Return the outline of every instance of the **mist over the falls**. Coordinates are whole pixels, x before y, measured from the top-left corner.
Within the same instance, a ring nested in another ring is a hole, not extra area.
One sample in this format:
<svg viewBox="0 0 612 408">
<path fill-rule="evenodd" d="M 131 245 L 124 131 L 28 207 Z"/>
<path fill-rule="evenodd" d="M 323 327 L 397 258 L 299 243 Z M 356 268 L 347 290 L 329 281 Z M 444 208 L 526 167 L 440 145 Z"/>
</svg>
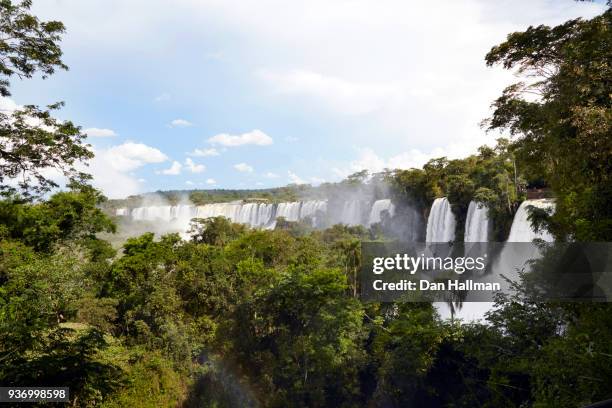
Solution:
<svg viewBox="0 0 612 408">
<path fill-rule="evenodd" d="M 182 194 L 171 200 L 163 194 L 148 194 L 141 197 L 135 206 L 118 207 L 113 210 L 119 225 L 120 235 L 133 236 L 148 232 L 157 234 L 178 233 L 185 239 L 189 239 L 190 227 L 193 219 L 202 219 L 222 216 L 234 222 L 260 229 L 275 229 L 279 221 L 298 223 L 313 229 L 325 229 L 334 225 L 359 226 L 370 229 L 372 238 L 380 234 L 389 238 L 408 241 L 445 242 L 454 241 L 458 225 L 452 205 L 446 197 L 436 198 L 428 209 L 422 209 L 398 199 L 384 182 L 377 181 L 368 183 L 340 184 L 325 186 L 314 191 L 307 192 L 298 200 L 273 202 L 255 195 L 238 200 L 194 204 L 187 194 Z M 507 241 L 520 242 L 529 242 L 536 238 L 551 242 L 552 238 L 547 232 L 534 232 L 529 217 L 529 208 L 555 208 L 552 200 L 525 200 L 516 211 Z M 463 238 L 465 242 L 489 242 L 492 224 L 486 204 L 471 200 L 466 213 Z"/>
<path fill-rule="evenodd" d="M 203 202 L 194 203 L 188 192 L 179 192 L 170 198 L 164 193 L 146 194 L 130 201 L 125 200 L 111 210 L 112 214 L 118 221 L 120 233 L 126 236 L 133 236 L 148 231 L 159 235 L 167 233 L 178 233 L 185 239 L 189 238 L 190 223 L 195 217 L 199 219 L 222 216 L 234 222 L 260 229 L 274 229 L 281 218 L 286 222 L 300 223 L 309 228 L 324 229 L 339 224 L 369 228 L 392 238 L 406 240 L 418 240 L 424 238 L 426 220 L 423 216 L 423 212 L 408 204 L 394 198 L 391 189 L 384 180 L 374 178 L 369 180 L 350 180 L 340 183 L 322 185 L 316 188 L 299 190 L 295 197 L 268 198 L 265 191 L 247 190 L 238 200 L 227 199 L 229 193 L 221 198 L 212 197 Z"/>
</svg>

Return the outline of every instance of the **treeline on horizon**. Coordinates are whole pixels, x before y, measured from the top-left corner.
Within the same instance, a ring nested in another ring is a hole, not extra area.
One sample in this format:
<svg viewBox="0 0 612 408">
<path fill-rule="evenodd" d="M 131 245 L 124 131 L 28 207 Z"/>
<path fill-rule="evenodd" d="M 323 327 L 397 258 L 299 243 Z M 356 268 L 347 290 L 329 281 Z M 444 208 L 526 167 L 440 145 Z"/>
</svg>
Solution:
<svg viewBox="0 0 612 408">
<path fill-rule="evenodd" d="M 283 223 L 273 231 L 254 230 L 219 217 L 197 221 L 188 242 L 173 234 L 157 237 L 150 233 L 128 239 L 117 251 L 99 235 L 116 231 L 116 223 L 101 210 L 106 199 L 73 164 L 93 156 L 77 125 L 53 118 L 54 104 L 49 109 L 32 106 L 0 114 L 0 379 L 2 386 L 70 386 L 70 406 L 139 407 L 234 407 L 238 406 L 299 407 L 329 406 L 442 407 L 579 407 L 612 397 L 612 307 L 607 303 L 537 303 L 523 281 L 517 282 L 515 295 L 500 295 L 482 323 L 442 320 L 431 303 L 364 303 L 359 300 L 360 243 L 373 233 L 361 227 L 334 226 L 324 230 L 307 230 L 294 223 Z M 493 104 L 494 111 L 487 123 L 490 129 L 506 129 L 513 138 L 462 160 L 434 159 L 423 168 L 393 172 L 389 179 L 394 199 L 425 211 L 435 197 L 448 196 L 456 214 L 462 214 L 471 199 L 485 202 L 498 220 L 496 234 L 502 234 L 528 182 L 545 182 L 557 199 L 555 214 L 534 214 L 534 222 L 549 229 L 559 241 L 612 241 L 612 182 L 611 97 L 612 11 L 590 19 L 575 19 L 555 27 L 539 26 L 512 34 L 486 55 L 486 63 L 516 70 L 524 76 L 537 75 L 538 82 L 511 84 Z M 10 95 L 10 78 L 49 75 L 64 67 L 59 43 L 65 28 L 61 22 L 42 22 L 29 13 L 30 1 L 0 3 L 0 33 L 16 41 L 0 40 L 0 95 Z M 66 190 L 49 195 L 56 184 L 44 174 L 46 169 L 59 168 L 70 181 Z M 363 188 L 363 172 L 345 180 L 346 189 Z M 525 93 L 539 93 L 539 99 L 524 99 Z"/>
</svg>

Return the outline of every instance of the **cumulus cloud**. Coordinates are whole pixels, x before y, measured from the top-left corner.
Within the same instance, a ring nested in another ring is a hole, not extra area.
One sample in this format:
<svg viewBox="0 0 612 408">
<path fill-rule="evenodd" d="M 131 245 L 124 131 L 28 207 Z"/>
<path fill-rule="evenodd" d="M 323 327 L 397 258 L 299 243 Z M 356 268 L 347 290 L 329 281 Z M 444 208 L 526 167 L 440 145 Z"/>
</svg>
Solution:
<svg viewBox="0 0 612 408">
<path fill-rule="evenodd" d="M 141 143 L 127 142 L 120 145 L 114 146 L 107 150 L 109 165 L 118 170 L 126 172 L 131 171 L 144 165 L 144 164 L 159 163 L 166 161 L 169 158 L 159 150 Z"/>
<path fill-rule="evenodd" d="M 142 178 L 137 178 L 133 175 L 134 171 L 148 164 L 162 163 L 169 158 L 158 149 L 142 143 L 129 142 L 124 143 L 106 148 L 99 148 L 93 147 L 94 158 L 85 163 L 76 165 L 80 170 L 92 175 L 92 185 L 99 189 L 109 198 L 124 198 L 131 195 L 140 193 L 146 180 Z M 9 98 L 0 98 L 0 112 L 11 112 L 22 107 Z M 116 132 L 109 129 L 89 128 L 83 131 L 91 136 L 104 137 L 109 137 Z M 66 182 L 65 178 L 57 171 L 48 168 L 49 176 L 61 185 Z"/>
<path fill-rule="evenodd" d="M 93 127 L 95 128 L 88 128 L 83 131 L 87 136 L 92 137 L 113 137 L 117 136 L 116 132 L 110 129 L 102 128 L 97 128 Z"/>
<path fill-rule="evenodd" d="M 240 135 L 220 134 L 214 136 L 208 139 L 208 142 L 212 144 L 217 144 L 228 147 L 233 147 L 247 145 L 252 145 L 265 146 L 273 144 L 273 139 L 262 131 L 257 129 Z"/>
<path fill-rule="evenodd" d="M 206 184 L 210 185 L 214 185 L 216 184 L 216 180 L 212 178 L 208 178 L 205 182 L 206 182 Z"/>
<path fill-rule="evenodd" d="M 190 121 L 183 119 L 179 118 L 171 121 L 170 124 L 171 127 L 189 127 L 193 125 Z"/>
<path fill-rule="evenodd" d="M 231 90 L 219 105 L 232 106 L 238 126 L 255 126 L 240 122 L 263 114 L 263 109 L 256 114 L 246 111 L 254 106 L 249 101 L 258 101 L 270 112 L 282 112 L 283 118 L 298 118 L 325 136 L 334 135 L 336 145 L 374 146 L 376 151 L 365 158 L 357 152 L 354 162 L 334 163 L 340 174 L 364 165 L 374 168 L 419 165 L 427 158 L 438 155 L 435 150 L 443 145 L 444 153 L 456 151 L 447 147 L 452 143 L 464 144 L 470 153 L 482 143 L 480 121 L 489 115 L 489 105 L 514 78 L 501 68 L 488 68 L 482 59 L 492 46 L 503 41 L 510 32 L 541 24 L 553 25 L 580 16 L 590 17 L 605 10 L 605 2 L 577 2 L 570 0 L 520 0 L 501 2 L 482 0 L 419 2 L 389 0 L 383 8 L 377 0 L 361 0 L 357 2 L 316 0 L 296 3 L 289 8 L 280 0 L 263 0 L 255 2 L 184 0 L 170 8 L 161 6 L 161 0 L 152 0 L 144 7 L 138 2 L 106 1 L 89 2 L 86 8 L 80 7 L 80 2 L 39 2 L 37 6 L 43 16 L 60 15 L 69 27 L 65 53 L 77 55 L 89 47 L 111 50 L 114 56 L 128 56 L 128 64 L 144 70 L 146 62 L 158 58 L 159 64 L 150 68 L 157 79 L 152 92 L 163 93 L 154 98 L 154 102 L 175 101 L 180 88 L 189 102 L 201 97 L 202 89 L 226 85 L 227 76 L 212 76 L 198 87 L 185 87 L 193 80 L 187 75 L 159 75 L 170 69 L 164 44 L 177 44 L 176 54 L 187 58 L 186 63 L 195 66 L 217 48 L 194 54 L 188 52 L 214 33 L 225 54 L 236 57 L 222 61 L 227 69 L 239 74 L 244 100 L 231 100 L 238 95 Z M 216 135 L 216 147 L 245 145 L 242 135 Z M 170 27 L 159 22 L 178 18 L 192 35 L 187 39 Z M 299 153 L 307 161 L 325 153 L 310 149 Z M 325 138 L 313 136 L 307 143 L 325 145 Z M 143 55 L 129 54 L 136 44 Z M 298 132 L 304 144 L 307 138 Z"/>
<path fill-rule="evenodd" d="M 281 177 L 277 174 L 273 172 L 266 172 L 263 176 L 267 178 L 278 178 Z"/>
<path fill-rule="evenodd" d="M 443 148 L 436 148 L 426 152 L 416 149 L 411 150 L 392 155 L 386 158 L 376 153 L 373 149 L 368 147 L 356 149 L 358 154 L 357 159 L 350 161 L 347 165 L 340 167 L 332 167 L 332 171 L 338 178 L 344 178 L 353 173 L 363 170 L 367 170 L 372 173 L 384 171 L 386 169 L 401 169 L 420 168 L 431 159 L 435 158 L 444 157 L 451 159 L 464 157 L 474 152 L 464 146 L 457 144 L 452 144 Z"/>
<path fill-rule="evenodd" d="M 205 165 L 201 164 L 196 164 L 192 159 L 188 158 L 187 158 L 185 162 L 185 165 L 190 172 L 195 173 L 199 173 L 204 172 L 206 168 Z"/>
<path fill-rule="evenodd" d="M 190 156 L 199 157 L 203 157 L 216 156 L 220 155 L 219 151 L 216 148 L 202 149 L 197 148 L 193 151 L 189 153 Z"/>
<path fill-rule="evenodd" d="M 253 167 L 245 163 L 238 163 L 233 166 L 234 168 L 235 169 L 240 172 L 246 172 L 251 173 L 254 171 Z"/>
<path fill-rule="evenodd" d="M 123 171 L 117 169 L 112 166 L 108 151 L 105 150 L 95 151 L 96 155 L 89 163 L 89 166 L 84 170 L 93 176 L 92 185 L 104 192 L 103 193 L 108 197 L 112 199 L 124 198 L 128 196 L 140 193 L 142 186 L 145 181 L 144 179 L 137 179 Z"/>
<path fill-rule="evenodd" d="M 188 180 L 184 182 L 186 183 L 185 184 L 189 186 L 195 185 L 194 184 L 192 181 Z"/>
<path fill-rule="evenodd" d="M 297 175 L 291 171 L 288 171 L 288 177 L 291 183 L 296 184 L 305 184 L 305 181 Z"/>
<path fill-rule="evenodd" d="M 160 171 L 155 172 L 158 174 L 167 175 L 180 175 L 181 173 L 182 167 L 181 163 L 177 161 L 173 161 L 172 165 L 168 168 Z"/>
<path fill-rule="evenodd" d="M 137 194 L 141 192 L 146 179 L 134 177 L 131 173 L 140 168 L 148 164 L 159 163 L 167 160 L 167 156 L 159 150 L 141 143 L 127 142 L 119 145 L 104 149 L 94 149 L 94 158 L 89 162 L 89 166 L 83 169 L 93 176 L 92 184 L 101 190 L 110 198 L 124 198 L 130 195 Z"/>
</svg>

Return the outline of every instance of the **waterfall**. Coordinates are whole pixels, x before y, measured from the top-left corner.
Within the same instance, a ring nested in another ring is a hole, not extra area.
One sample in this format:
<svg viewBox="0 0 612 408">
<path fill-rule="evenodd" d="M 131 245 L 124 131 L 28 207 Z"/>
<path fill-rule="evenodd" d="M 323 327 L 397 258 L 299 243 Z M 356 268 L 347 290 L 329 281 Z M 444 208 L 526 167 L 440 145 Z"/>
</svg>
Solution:
<svg viewBox="0 0 612 408">
<path fill-rule="evenodd" d="M 134 208 L 131 213 L 132 219 L 136 220 L 149 221 L 165 221 L 167 222 L 171 220 L 172 206 L 149 206 L 147 207 L 142 207 Z"/>
<path fill-rule="evenodd" d="M 300 209 L 302 202 L 288 202 L 286 203 L 279 203 L 277 209 L 276 218 L 280 217 L 284 217 L 286 221 L 294 222 L 299 220 L 300 214 Z"/>
<path fill-rule="evenodd" d="M 427 222 L 426 241 L 429 242 L 446 242 L 453 241 L 455 236 L 455 229 L 456 223 L 454 215 L 451 210 L 451 206 L 446 197 L 435 199 L 432 205 Z"/>
<path fill-rule="evenodd" d="M 277 218 L 282 217 L 291 222 L 309 220 L 314 228 L 323 228 L 328 223 L 328 200 L 310 200 L 305 201 L 285 202 L 276 204 L 256 202 L 248 203 L 240 201 L 221 203 L 213 203 L 197 206 L 183 204 L 172 206 L 150 206 L 116 210 L 116 214 L 122 214 L 129 215 L 132 220 L 170 223 L 175 229 L 183 225 L 187 231 L 191 218 L 208 218 L 221 216 L 227 218 L 233 222 L 248 225 L 255 228 L 275 228 Z M 370 225 L 381 221 L 383 212 L 388 211 L 391 216 L 395 213 L 395 208 L 390 199 L 376 200 L 370 209 L 364 208 L 365 202 L 358 200 L 351 200 L 341 203 L 341 211 L 331 215 L 335 222 L 353 226 L 358 225 Z"/>
<path fill-rule="evenodd" d="M 191 219 L 195 217 L 195 206 L 182 204 L 171 207 L 170 216 L 171 217 L 170 222 L 174 227 L 183 231 L 187 231 L 188 230 Z"/>
<path fill-rule="evenodd" d="M 117 216 L 127 216 L 129 213 L 127 208 L 117 208 L 115 214 Z"/>
<path fill-rule="evenodd" d="M 304 202 L 289 202 L 276 204 L 264 203 L 244 203 L 240 202 L 220 203 L 211 203 L 195 207 L 191 205 L 161 206 L 150 206 L 133 208 L 130 213 L 132 221 L 157 221 L 181 223 L 187 224 L 193 218 L 206 218 L 222 216 L 228 218 L 233 222 L 245 224 L 254 227 L 269 227 L 277 217 L 283 217 L 288 221 L 298 221 L 307 217 L 315 218 L 318 212 L 325 212 L 327 207 L 326 201 L 308 201 Z M 129 213 L 126 208 L 125 214 Z"/>
<path fill-rule="evenodd" d="M 370 212 L 369 218 L 368 225 L 370 225 L 381 222 L 381 217 L 383 212 L 387 211 L 391 217 L 394 213 L 394 205 L 392 204 L 390 199 L 383 199 L 375 201 Z"/>
<path fill-rule="evenodd" d="M 361 225 L 362 223 L 361 202 L 358 200 L 352 200 L 344 202 L 344 203 L 341 215 L 340 216 L 340 223 L 351 226 Z"/>
<path fill-rule="evenodd" d="M 555 205 L 553 200 L 545 199 L 535 199 L 522 202 L 514 217 L 509 236 L 507 242 L 531 242 L 536 238 L 541 239 L 547 242 L 553 242 L 553 236 L 547 231 L 541 231 L 536 232 L 531 228 L 531 223 L 528 219 L 529 214 L 528 207 L 532 206 L 543 209 L 554 209 Z"/>
<path fill-rule="evenodd" d="M 299 219 L 303 220 L 307 218 L 310 218 L 312 222 L 312 226 L 317 227 L 322 226 L 322 221 L 318 215 L 318 214 L 327 212 L 327 202 L 324 200 L 312 200 L 303 202 L 300 211 Z"/>
<path fill-rule="evenodd" d="M 215 203 L 211 204 L 206 204 L 202 206 L 198 206 L 196 212 L 196 218 L 206 218 L 217 217 L 221 216 L 229 219 L 233 222 L 238 222 L 239 215 L 242 205 L 243 204 L 231 203 Z"/>
<path fill-rule="evenodd" d="M 274 212 L 275 208 L 274 204 L 259 204 L 257 210 L 256 220 L 253 226 L 258 227 L 265 227 L 270 225 L 274 218 Z"/>
<path fill-rule="evenodd" d="M 236 223 L 245 224 L 253 226 L 258 226 L 258 221 L 257 217 L 259 214 L 258 210 L 259 204 L 253 203 L 247 203 L 242 205 L 241 205 L 239 209 L 237 214 L 237 218 L 234 220 Z"/>
<path fill-rule="evenodd" d="M 482 203 L 471 201 L 469 205 L 467 215 L 465 227 L 464 240 L 466 242 L 488 242 L 489 238 L 490 222 L 488 215 L 488 208 Z"/>
</svg>

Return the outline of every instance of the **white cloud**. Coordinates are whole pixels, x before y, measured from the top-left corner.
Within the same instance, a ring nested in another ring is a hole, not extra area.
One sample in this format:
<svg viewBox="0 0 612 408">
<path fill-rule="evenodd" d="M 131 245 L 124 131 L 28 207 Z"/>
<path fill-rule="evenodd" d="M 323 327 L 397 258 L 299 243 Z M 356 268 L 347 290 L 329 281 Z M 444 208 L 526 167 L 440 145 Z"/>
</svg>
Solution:
<svg viewBox="0 0 612 408">
<path fill-rule="evenodd" d="M 190 156 L 199 157 L 203 157 L 216 156 L 220 155 L 219 151 L 215 148 L 203 149 L 196 148 L 193 152 L 189 153 Z"/>
<path fill-rule="evenodd" d="M 206 168 L 205 165 L 201 164 L 196 164 L 192 159 L 188 158 L 187 158 L 185 162 L 185 164 L 189 171 L 193 173 L 199 173 L 204 172 Z"/>
<path fill-rule="evenodd" d="M 264 70 L 259 72 L 258 76 L 264 80 L 278 92 L 285 94 L 301 94 L 316 99 L 316 103 L 321 103 L 339 113 L 356 115 L 370 113 L 398 103 L 404 99 L 419 96 L 433 96 L 433 89 L 417 87 L 411 88 L 409 84 L 404 84 L 400 82 L 359 82 L 306 70 L 297 70 L 286 72 L 273 72 Z"/>
<path fill-rule="evenodd" d="M 142 179 L 137 179 L 130 175 L 113 167 L 109 161 L 109 156 L 107 151 L 102 150 L 95 152 L 96 156 L 90 161 L 88 166 L 84 170 L 93 176 L 92 184 L 97 188 L 103 191 L 106 196 L 110 198 L 124 198 L 128 196 L 140 193 L 144 180 Z"/>
<path fill-rule="evenodd" d="M 114 146 L 106 150 L 108 157 L 109 165 L 119 171 L 131 171 L 144 165 L 144 164 L 165 162 L 168 159 L 166 155 L 159 150 L 141 143 L 127 142 L 120 145 Z"/>
<path fill-rule="evenodd" d="M 182 167 L 181 163 L 177 161 L 173 161 L 172 165 L 168 168 L 160 171 L 155 172 L 158 174 L 167 175 L 180 175 Z"/>
<path fill-rule="evenodd" d="M 292 171 L 288 171 L 288 176 L 291 183 L 298 184 L 305 184 L 305 181 L 298 176 L 294 173 Z"/>
<path fill-rule="evenodd" d="M 254 171 L 253 167 L 245 163 L 238 163 L 233 166 L 235 170 L 242 172 L 246 172 L 250 173 Z"/>
<path fill-rule="evenodd" d="M 178 118 L 171 121 L 170 124 L 171 127 L 189 127 L 193 125 L 192 123 L 184 119 L 182 119 Z"/>
<path fill-rule="evenodd" d="M 88 61 L 88 49 L 106 50 L 107 59 L 122 57 L 134 73 L 150 68 L 150 75 L 141 79 L 156 78 L 152 92 L 165 92 L 155 98 L 155 102 L 174 101 L 180 96 L 191 102 L 202 98 L 202 91 L 214 86 L 225 87 L 228 77 L 214 75 L 197 87 L 189 87 L 194 78 L 172 62 L 184 58 L 187 65 L 205 64 L 215 48 L 192 54 L 188 51 L 214 37 L 226 57 L 220 64 L 227 64 L 227 71 L 236 73 L 244 94 L 237 100 L 227 100 L 238 96 L 233 88 L 218 105 L 236 104 L 236 126 L 256 126 L 243 123 L 254 116 L 244 109 L 255 101 L 262 111 L 282 113 L 283 118 L 297 118 L 323 134 L 338 137 L 332 145 L 374 146 L 380 156 L 367 158 L 374 167 L 398 165 L 404 166 L 423 161 L 422 154 L 428 157 L 440 147 L 447 151 L 451 143 L 464 144 L 470 151 L 486 140 L 477 124 L 489 114 L 489 105 L 514 78 L 502 68 L 487 68 L 482 59 L 492 46 L 503 41 L 510 32 L 525 29 L 528 25 L 555 24 L 580 16 L 590 17 L 605 10 L 605 2 L 577 2 L 570 0 L 522 0 L 493 2 L 485 0 L 414 2 L 390 0 L 382 6 L 377 0 L 339 1 L 314 0 L 294 3 L 289 8 L 282 0 L 263 0 L 255 2 L 182 0 L 169 9 L 159 0 L 127 2 L 119 0 L 36 2 L 37 14 L 51 18 L 59 15 L 70 29 L 63 44 L 67 55 L 86 56 L 76 61 Z M 303 142 L 325 147 L 326 139 L 302 136 Z M 322 152 L 309 149 L 300 153 L 305 161 Z M 350 171 L 351 163 L 334 163 L 340 172 Z M 176 30 L 166 21 L 180 21 L 185 30 Z M 170 52 L 178 58 L 167 58 Z M 100 67 L 108 69 L 102 60 Z"/>
<path fill-rule="evenodd" d="M 94 149 L 95 156 L 83 170 L 89 173 L 93 176 L 92 184 L 104 192 L 104 194 L 110 198 L 124 198 L 131 195 L 140 193 L 146 180 L 142 178 L 137 178 L 130 173 L 148 164 L 159 163 L 167 160 L 167 156 L 157 149 L 141 143 L 128 142 L 105 149 Z"/>
<path fill-rule="evenodd" d="M 353 173 L 363 170 L 367 170 L 373 173 L 382 171 L 386 169 L 401 169 L 420 168 L 431 159 L 435 158 L 444 157 L 451 159 L 465 157 L 475 151 L 470 148 L 459 144 L 452 144 L 443 148 L 437 148 L 427 152 L 415 149 L 393 155 L 387 158 L 382 157 L 369 147 L 356 149 L 358 153 L 358 157 L 342 167 L 332 167 L 332 171 L 338 178 L 344 178 Z"/>
<path fill-rule="evenodd" d="M 113 137 L 117 136 L 116 132 L 110 129 L 100 128 L 88 128 L 83 131 L 87 136 L 92 137 Z"/>
<path fill-rule="evenodd" d="M 185 182 L 185 184 L 191 186 L 195 184 L 191 181 L 189 180 L 188 180 Z"/>
<path fill-rule="evenodd" d="M 254 130 L 240 135 L 218 134 L 208 139 L 208 142 L 212 144 L 219 144 L 228 147 L 232 147 L 246 145 L 253 145 L 264 146 L 273 144 L 273 139 L 262 131 L 256 129 Z"/>
<path fill-rule="evenodd" d="M 277 174 L 273 172 L 266 172 L 263 176 L 267 178 L 278 178 L 281 177 Z"/>
<path fill-rule="evenodd" d="M 216 184 L 216 180 L 212 178 L 209 178 L 206 180 L 206 184 L 210 185 L 214 185 Z"/>
</svg>

